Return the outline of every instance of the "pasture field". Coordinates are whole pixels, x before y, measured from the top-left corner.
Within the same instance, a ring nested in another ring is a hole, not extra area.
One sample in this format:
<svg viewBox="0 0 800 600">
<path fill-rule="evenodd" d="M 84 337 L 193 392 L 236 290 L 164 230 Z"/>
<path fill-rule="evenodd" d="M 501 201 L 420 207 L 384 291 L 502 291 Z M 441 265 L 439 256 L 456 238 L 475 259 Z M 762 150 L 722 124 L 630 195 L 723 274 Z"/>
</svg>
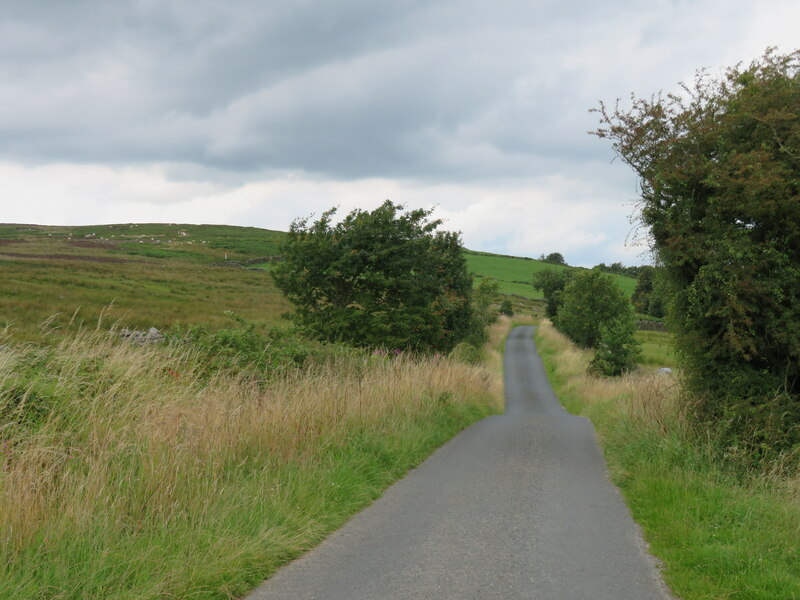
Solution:
<svg viewBox="0 0 800 600">
<path fill-rule="evenodd" d="M 15 337 L 38 340 L 74 322 L 95 326 L 102 315 L 107 326 L 118 320 L 126 327 L 163 329 L 174 325 L 205 324 L 214 329 L 231 324 L 225 311 L 231 311 L 261 326 L 274 325 L 291 307 L 274 285 L 271 276 L 259 269 L 237 267 L 233 264 L 274 256 L 284 234 L 260 229 L 220 226 L 160 225 L 110 225 L 83 227 L 53 227 L 0 224 L 0 327 L 8 327 Z M 217 266 L 227 262 L 233 266 Z"/>
<path fill-rule="evenodd" d="M 500 293 L 508 295 L 516 295 L 528 298 L 542 298 L 541 292 L 533 289 L 531 282 L 534 273 L 545 269 L 570 270 L 578 268 L 549 263 L 533 259 L 477 252 L 465 250 L 468 268 L 476 277 L 476 286 L 480 281 L 481 277 L 490 277 L 498 281 L 500 285 Z M 636 285 L 636 280 L 630 277 L 612 274 L 613 278 L 629 298 L 632 294 Z"/>
<path fill-rule="evenodd" d="M 673 336 L 670 332 L 646 330 L 639 330 L 635 332 L 635 337 L 641 344 L 642 356 L 640 362 L 643 365 L 657 367 L 667 367 L 672 368 L 676 367 L 676 359 L 673 344 Z"/>
<path fill-rule="evenodd" d="M 73 322 L 96 325 L 101 316 L 107 325 L 119 320 L 122 326 L 141 329 L 203 323 L 214 330 L 231 324 L 224 312 L 232 311 L 262 328 L 278 324 L 280 315 L 291 310 L 268 273 L 286 233 L 255 228 L 214 225 L 159 224 L 117 224 L 74 227 L 0 224 L 0 328 L 9 327 L 13 336 L 38 341 Z M 542 298 L 530 283 L 533 272 L 547 268 L 572 269 L 531 259 L 465 251 L 468 268 L 476 277 L 476 286 L 482 276 L 498 280 L 501 294 L 515 296 L 518 309 L 532 313 L 541 308 L 530 302 Z M 628 296 L 636 286 L 633 278 L 613 275 Z"/>
</svg>

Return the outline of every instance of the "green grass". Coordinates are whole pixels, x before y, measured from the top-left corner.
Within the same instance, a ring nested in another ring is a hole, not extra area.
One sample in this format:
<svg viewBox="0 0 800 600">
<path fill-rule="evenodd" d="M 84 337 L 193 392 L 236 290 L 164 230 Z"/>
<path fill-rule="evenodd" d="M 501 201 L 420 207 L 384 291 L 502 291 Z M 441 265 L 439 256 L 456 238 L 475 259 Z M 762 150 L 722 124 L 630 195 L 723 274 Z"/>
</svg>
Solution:
<svg viewBox="0 0 800 600">
<path fill-rule="evenodd" d="M 673 335 L 667 332 L 648 330 L 639 330 L 635 332 L 635 338 L 641 343 L 642 355 L 640 364 L 649 366 L 674 368 L 677 366 L 673 343 Z"/>
<path fill-rule="evenodd" d="M 128 327 L 164 329 L 171 326 L 203 323 L 214 329 L 231 324 L 224 312 L 232 311 L 262 327 L 277 323 L 281 314 L 292 308 L 275 286 L 269 274 L 259 270 L 214 266 L 226 260 L 244 262 L 275 255 L 283 233 L 257 229 L 221 226 L 163 225 L 111 225 L 80 227 L 59 227 L 0 225 L 0 327 L 10 325 L 13 336 L 40 341 L 44 336 L 39 326 L 52 317 L 48 331 L 58 331 L 72 320 L 95 325 L 102 314 L 107 325 L 119 319 Z"/>
<path fill-rule="evenodd" d="M 792 481 L 746 471 L 719 458 L 719 450 L 700 434 L 689 428 L 681 410 L 681 398 L 670 377 L 637 373 L 618 380 L 599 380 L 586 375 L 587 353 L 574 350 L 563 338 L 540 329 L 536 338 L 551 381 L 562 403 L 572 412 L 589 417 L 596 428 L 613 479 L 625 497 L 636 521 L 641 525 L 652 552 L 662 561 L 665 580 L 677 596 L 685 600 L 800 600 L 800 503 L 797 474 Z"/>
<path fill-rule="evenodd" d="M 500 285 L 500 293 L 508 295 L 515 295 L 530 298 L 542 298 L 541 292 L 533 289 L 531 282 L 534 273 L 545 269 L 568 270 L 577 268 L 548 263 L 533 259 L 469 251 L 464 252 L 468 268 L 476 277 L 476 286 L 482 277 L 490 277 L 498 281 Z M 636 280 L 630 277 L 612 274 L 613 278 L 629 298 L 632 294 L 636 285 Z"/>
<path fill-rule="evenodd" d="M 5 600 L 151 599 L 172 598 L 223 599 L 242 596 L 285 562 L 314 546 L 459 430 L 497 410 L 498 400 L 491 392 L 499 373 L 446 358 L 381 358 L 353 350 L 274 378 L 259 381 L 227 372 L 208 378 L 197 376 L 205 367 L 202 356 L 188 346 L 133 346 L 108 335 L 77 333 L 46 349 L 11 341 L 0 346 L 0 416 L 3 430 L 0 461 L 0 595 Z"/>
<path fill-rule="evenodd" d="M 160 224 L 112 224 L 74 227 L 26 225 L 0 225 L 0 328 L 10 324 L 13 336 L 34 341 L 45 338 L 39 325 L 54 316 L 49 332 L 66 326 L 76 312 L 79 323 L 97 323 L 102 314 L 108 324 L 120 318 L 127 327 L 142 328 L 204 323 L 214 329 L 229 325 L 225 311 L 233 311 L 262 327 L 277 323 L 280 315 L 292 309 L 268 276 L 286 233 L 255 228 L 214 225 Z M 477 277 L 491 277 L 499 281 L 501 294 L 515 296 L 522 310 L 539 310 L 529 302 L 542 297 L 530 284 L 533 272 L 547 268 L 568 268 L 531 259 L 465 251 L 468 267 Z M 629 294 L 635 285 L 633 278 L 614 276 L 622 288 Z M 268 273 L 217 265 L 236 262 Z"/>
</svg>

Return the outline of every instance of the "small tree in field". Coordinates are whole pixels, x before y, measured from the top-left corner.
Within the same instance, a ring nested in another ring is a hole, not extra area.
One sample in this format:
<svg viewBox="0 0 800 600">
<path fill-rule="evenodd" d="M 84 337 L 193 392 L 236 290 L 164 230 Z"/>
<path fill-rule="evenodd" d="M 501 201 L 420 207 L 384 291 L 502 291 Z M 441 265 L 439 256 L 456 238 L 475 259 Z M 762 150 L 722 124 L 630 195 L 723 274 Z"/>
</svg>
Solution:
<svg viewBox="0 0 800 600">
<path fill-rule="evenodd" d="M 582 348 L 598 348 L 603 328 L 608 327 L 620 320 L 632 320 L 633 316 L 632 306 L 612 277 L 597 270 L 575 273 L 563 291 L 563 303 L 554 321 L 555 326 Z"/>
<path fill-rule="evenodd" d="M 591 369 L 603 375 L 610 376 L 619 376 L 636 368 L 637 362 L 641 355 L 641 348 L 634 336 L 635 324 L 631 314 L 621 316 L 610 323 L 605 324 L 601 328 L 599 341 L 593 358 L 590 365 Z"/>
<path fill-rule="evenodd" d="M 472 278 L 468 275 L 458 233 L 436 231 L 442 221 L 428 221 L 431 211 L 417 210 L 403 213 L 403 207 L 388 201 L 372 212 L 354 210 L 339 224 L 331 222 L 336 209 L 325 212 L 318 221 L 310 224 L 306 218 L 293 222 L 282 249 L 283 261 L 272 270 L 276 284 L 297 308 L 291 317 L 301 328 L 319 339 L 345 342 L 356 346 L 402 348 L 422 350 L 448 350 L 466 336 L 473 324 L 471 302 Z"/>
<path fill-rule="evenodd" d="M 701 72 L 685 97 L 659 94 L 649 99 L 635 99 L 630 110 L 599 108 L 602 126 L 594 133 L 612 140 L 615 151 L 639 174 L 641 187 L 641 220 L 651 230 L 653 245 L 671 292 L 672 323 L 689 387 L 698 398 L 698 417 L 761 454 L 788 449 L 800 443 L 800 50 L 783 56 L 769 49 L 765 55 L 745 68 L 737 64 L 716 81 Z"/>
</svg>

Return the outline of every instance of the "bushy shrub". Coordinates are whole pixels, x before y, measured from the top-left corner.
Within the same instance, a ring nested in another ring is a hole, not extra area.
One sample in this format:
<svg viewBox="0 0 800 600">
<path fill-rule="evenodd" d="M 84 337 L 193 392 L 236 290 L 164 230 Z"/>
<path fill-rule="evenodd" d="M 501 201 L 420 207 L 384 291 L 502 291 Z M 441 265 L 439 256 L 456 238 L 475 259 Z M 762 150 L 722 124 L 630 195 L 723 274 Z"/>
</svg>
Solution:
<svg viewBox="0 0 800 600">
<path fill-rule="evenodd" d="M 257 331 L 254 324 L 232 313 L 227 313 L 239 326 L 211 332 L 205 325 L 191 326 L 185 329 L 174 329 L 167 332 L 170 342 L 183 345 L 188 343 L 199 355 L 200 371 L 210 375 L 218 371 L 234 372 L 268 377 L 292 369 L 303 368 L 311 360 L 321 360 L 327 355 L 355 351 L 336 344 L 324 344 L 305 339 L 292 331 L 274 327 L 264 334 Z"/>
<path fill-rule="evenodd" d="M 333 223 L 334 210 L 327 211 L 314 224 L 302 219 L 293 222 L 281 250 L 283 260 L 272 271 L 275 282 L 296 308 L 290 318 L 308 335 L 320 340 L 348 343 L 352 346 L 402 348 L 418 351 L 449 350 L 466 336 L 473 324 L 471 297 L 472 283 L 457 233 L 436 231 L 442 221 L 428 221 L 431 211 L 415 210 L 404 213 L 403 206 L 388 201 L 371 212 L 355 210 L 338 223 Z"/>
<path fill-rule="evenodd" d="M 665 316 L 666 306 L 666 293 L 661 270 L 655 267 L 649 266 L 642 266 L 640 270 L 637 281 L 636 287 L 631 298 L 631 300 L 637 312 L 657 318 L 661 318 Z"/>
<path fill-rule="evenodd" d="M 542 291 L 546 303 L 545 312 L 548 318 L 553 319 L 556 317 L 560 308 L 563 303 L 563 291 L 572 276 L 572 271 L 566 270 L 557 270 L 548 268 L 534 273 L 532 279 L 533 288 Z"/>
<path fill-rule="evenodd" d="M 619 376 L 636 368 L 637 362 L 641 355 L 640 343 L 634 338 L 635 324 L 631 315 L 621 317 L 601 327 L 599 340 L 595 354 L 590 364 L 590 370 L 608 376 Z"/>
<path fill-rule="evenodd" d="M 600 341 L 602 329 L 619 320 L 632 319 L 632 306 L 611 276 L 595 269 L 574 274 L 563 291 L 563 304 L 553 322 L 557 328 L 579 346 L 586 348 L 597 348 Z"/>
<path fill-rule="evenodd" d="M 664 269 L 671 292 L 670 316 L 689 389 L 694 392 L 699 421 L 717 430 L 726 444 L 751 446 L 756 453 L 789 451 L 800 443 L 800 195 L 800 50 L 784 55 L 771 50 L 748 66 L 737 65 L 717 79 L 701 72 L 686 96 L 660 94 L 644 99 L 635 99 L 630 110 L 600 108 L 602 126 L 594 133 L 612 140 L 616 152 L 639 174 L 641 190 L 641 221 L 650 228 L 655 252 Z"/>
<path fill-rule="evenodd" d="M 502 301 L 499 310 L 500 314 L 510 317 L 514 314 L 512 302 L 507 299 Z"/>
</svg>

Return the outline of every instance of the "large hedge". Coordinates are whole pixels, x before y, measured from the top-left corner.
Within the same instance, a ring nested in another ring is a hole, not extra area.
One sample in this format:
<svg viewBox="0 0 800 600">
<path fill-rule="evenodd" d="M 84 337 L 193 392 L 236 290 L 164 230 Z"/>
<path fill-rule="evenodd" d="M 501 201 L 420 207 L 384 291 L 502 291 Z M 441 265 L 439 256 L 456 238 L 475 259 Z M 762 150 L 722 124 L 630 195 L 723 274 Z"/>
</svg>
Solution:
<svg viewBox="0 0 800 600">
<path fill-rule="evenodd" d="M 800 444 L 800 52 L 782 55 L 770 50 L 747 67 L 737 65 L 717 79 L 701 72 L 685 96 L 660 94 L 648 99 L 635 99 L 631 109 L 600 107 L 602 125 L 595 134 L 611 139 L 618 154 L 639 174 L 641 185 L 641 219 L 652 233 L 654 249 L 674 294 L 672 319 L 689 384 L 698 399 L 698 416 L 719 428 L 729 442 L 762 453 L 787 450 Z"/>
</svg>

